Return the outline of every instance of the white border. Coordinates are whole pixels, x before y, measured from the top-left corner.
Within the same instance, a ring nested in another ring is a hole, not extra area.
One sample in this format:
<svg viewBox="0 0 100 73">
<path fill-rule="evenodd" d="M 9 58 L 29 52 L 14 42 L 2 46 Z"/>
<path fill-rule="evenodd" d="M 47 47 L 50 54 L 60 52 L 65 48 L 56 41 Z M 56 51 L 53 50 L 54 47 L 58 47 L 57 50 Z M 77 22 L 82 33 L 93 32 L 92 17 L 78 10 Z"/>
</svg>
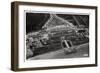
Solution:
<svg viewBox="0 0 100 73">
<path fill-rule="evenodd" d="M 85 9 L 73 8 L 69 8 L 65 7 L 67 8 L 58 7 L 60 8 L 56 7 L 52 7 L 36 6 L 29 6 L 19 5 L 19 56 L 18 54 L 19 60 L 19 68 L 28 68 L 29 66 L 29 68 L 33 67 L 31 68 L 38 67 L 42 67 L 55 66 L 70 65 L 75 65 L 90 64 L 95 64 L 95 10 L 91 9 Z M 89 14 L 90 17 L 89 22 L 90 22 L 89 27 L 89 35 L 90 41 L 89 39 L 89 44 L 90 50 L 89 48 L 90 56 L 89 58 L 81 58 L 65 59 L 60 59 L 44 60 L 36 60 L 28 61 L 24 61 L 24 42 L 25 44 L 24 39 L 24 33 L 22 32 L 25 32 L 25 28 L 24 17 L 24 10 L 33 11 L 39 11 L 46 12 L 44 11 L 51 12 L 57 12 L 64 13 L 69 14 L 67 13 L 74 14 L 72 13 L 77 14 Z"/>
</svg>

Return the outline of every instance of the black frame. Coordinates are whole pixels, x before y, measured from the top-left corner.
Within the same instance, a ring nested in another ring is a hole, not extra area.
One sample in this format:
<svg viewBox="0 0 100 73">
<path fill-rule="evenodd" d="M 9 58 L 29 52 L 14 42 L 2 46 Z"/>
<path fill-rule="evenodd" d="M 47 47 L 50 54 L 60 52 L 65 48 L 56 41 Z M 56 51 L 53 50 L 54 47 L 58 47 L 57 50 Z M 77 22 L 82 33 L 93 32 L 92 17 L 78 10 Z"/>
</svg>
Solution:
<svg viewBox="0 0 100 73">
<path fill-rule="evenodd" d="M 53 69 L 68 68 L 85 67 L 96 66 L 97 66 L 97 7 L 95 6 L 89 6 L 75 5 L 61 4 L 56 4 L 42 3 L 38 3 L 26 2 L 22 2 L 14 1 L 16 2 L 12 2 L 11 5 L 11 70 L 16 71 L 21 71 L 36 70 L 40 70 Z M 19 31 L 18 25 L 19 27 L 18 21 L 19 23 L 18 18 L 18 6 L 21 5 L 30 5 L 43 6 L 58 7 L 63 7 L 76 8 L 80 8 L 85 9 L 83 8 L 88 9 L 94 9 L 96 14 L 95 15 L 95 22 L 96 20 L 95 27 L 96 25 L 95 29 L 96 33 L 95 38 L 96 36 L 95 43 L 96 43 L 95 50 L 96 51 L 95 54 L 95 64 L 91 64 L 77 65 L 67 66 L 69 65 L 65 66 L 67 65 L 61 66 L 56 66 L 48 67 L 44 67 L 30 68 L 18 68 L 18 63 L 19 65 L 18 61 L 19 57 L 18 59 L 18 38 L 19 40 L 18 35 L 18 29 Z"/>
</svg>

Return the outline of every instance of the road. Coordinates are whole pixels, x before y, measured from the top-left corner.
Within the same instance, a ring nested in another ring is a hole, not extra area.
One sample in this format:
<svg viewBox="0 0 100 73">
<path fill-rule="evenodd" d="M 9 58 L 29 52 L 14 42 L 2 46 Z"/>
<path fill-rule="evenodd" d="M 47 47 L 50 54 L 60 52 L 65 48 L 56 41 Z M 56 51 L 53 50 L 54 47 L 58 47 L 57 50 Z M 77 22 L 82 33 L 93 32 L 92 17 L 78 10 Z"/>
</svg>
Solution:
<svg viewBox="0 0 100 73">
<path fill-rule="evenodd" d="M 76 50 L 77 48 L 77 52 L 73 53 L 67 54 L 64 53 L 63 49 L 62 49 L 55 51 L 47 53 L 33 57 L 28 59 L 29 60 L 35 60 L 48 59 L 58 59 L 71 58 L 77 58 L 88 57 L 89 55 L 89 44 L 88 43 L 84 44 L 77 46 Z"/>
</svg>

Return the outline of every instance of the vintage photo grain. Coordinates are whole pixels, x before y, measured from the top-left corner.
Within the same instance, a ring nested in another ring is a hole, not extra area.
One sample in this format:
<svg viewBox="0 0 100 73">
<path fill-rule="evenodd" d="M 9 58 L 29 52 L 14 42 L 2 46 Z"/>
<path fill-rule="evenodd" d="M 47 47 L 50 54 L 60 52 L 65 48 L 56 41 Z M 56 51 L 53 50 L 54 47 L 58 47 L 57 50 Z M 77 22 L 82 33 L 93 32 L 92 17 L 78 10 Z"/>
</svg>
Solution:
<svg viewBox="0 0 100 73">
<path fill-rule="evenodd" d="M 27 12 L 25 13 L 26 15 L 26 59 L 29 60 L 33 60 L 50 59 L 59 59 L 76 58 L 80 58 L 89 57 L 89 15 L 71 14 L 67 14 L 53 13 L 35 13 Z"/>
<path fill-rule="evenodd" d="M 38 70 L 56 69 L 65 68 L 92 67 L 97 66 L 97 25 L 97 13 L 98 7 L 94 6 L 75 5 L 65 4 L 60 4 L 44 3 L 24 2 L 23 2 L 16 1 L 11 3 L 11 70 L 15 71 L 19 71 Z"/>
</svg>

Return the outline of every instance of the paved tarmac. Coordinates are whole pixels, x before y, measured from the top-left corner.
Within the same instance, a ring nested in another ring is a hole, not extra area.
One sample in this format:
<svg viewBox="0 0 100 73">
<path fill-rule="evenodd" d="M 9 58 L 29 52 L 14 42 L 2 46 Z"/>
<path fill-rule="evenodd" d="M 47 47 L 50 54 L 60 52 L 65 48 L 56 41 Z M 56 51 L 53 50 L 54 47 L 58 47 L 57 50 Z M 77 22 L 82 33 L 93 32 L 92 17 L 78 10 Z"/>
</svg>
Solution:
<svg viewBox="0 0 100 73">
<path fill-rule="evenodd" d="M 36 60 L 49 59 L 58 59 L 71 58 L 77 58 L 88 57 L 89 55 L 89 44 L 87 43 L 85 44 L 84 44 L 78 46 L 74 46 L 78 48 L 76 48 L 77 50 L 78 51 L 73 53 L 67 54 L 65 54 L 63 49 L 62 49 L 55 51 L 43 54 L 27 59 L 30 60 Z"/>
</svg>

